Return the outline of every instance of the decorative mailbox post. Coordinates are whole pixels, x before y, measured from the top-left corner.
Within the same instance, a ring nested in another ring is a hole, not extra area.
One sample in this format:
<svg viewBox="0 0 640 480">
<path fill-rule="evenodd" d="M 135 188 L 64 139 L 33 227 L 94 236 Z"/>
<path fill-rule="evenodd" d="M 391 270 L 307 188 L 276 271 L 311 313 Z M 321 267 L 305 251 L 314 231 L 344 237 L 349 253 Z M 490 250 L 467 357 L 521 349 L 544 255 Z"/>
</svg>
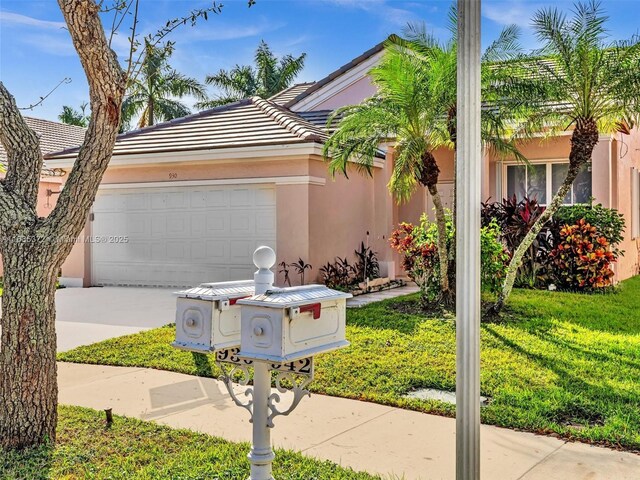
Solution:
<svg viewBox="0 0 640 480">
<path fill-rule="evenodd" d="M 251 464 L 250 480 L 273 480 L 272 465 L 275 455 L 271 446 L 270 429 L 274 427 L 273 420 L 277 415 L 289 415 L 304 397 L 310 394 L 306 387 L 313 380 L 314 370 L 313 356 L 350 345 L 345 339 L 346 299 L 352 295 L 332 290 L 322 285 L 281 288 L 273 288 L 274 275 L 271 269 L 277 260 L 274 251 L 268 247 L 259 247 L 252 256 L 257 269 L 253 281 L 208 284 L 180 293 L 176 317 L 176 347 L 205 353 L 215 352 L 217 362 L 223 372 L 223 381 L 234 402 L 250 412 L 253 426 L 252 446 L 248 457 Z M 234 379 L 240 373 L 239 385 L 247 386 L 252 379 L 252 386 L 245 388 L 243 400 L 234 392 Z M 285 409 L 278 409 L 282 394 L 292 390 L 293 396 L 291 404 Z M 271 391 L 271 371 L 275 371 L 275 387 L 279 393 Z M 210 288 L 205 292 L 196 292 L 200 288 Z M 287 379 L 289 389 L 282 383 Z M 253 368 L 253 376 L 248 369 Z"/>
</svg>

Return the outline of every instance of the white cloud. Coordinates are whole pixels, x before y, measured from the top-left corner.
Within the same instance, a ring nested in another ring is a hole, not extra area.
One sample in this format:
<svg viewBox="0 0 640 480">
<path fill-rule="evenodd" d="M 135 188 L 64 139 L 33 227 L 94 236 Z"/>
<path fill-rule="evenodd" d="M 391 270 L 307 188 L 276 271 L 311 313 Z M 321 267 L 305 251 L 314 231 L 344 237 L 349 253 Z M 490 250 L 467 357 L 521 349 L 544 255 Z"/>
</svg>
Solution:
<svg viewBox="0 0 640 480">
<path fill-rule="evenodd" d="M 501 25 L 509 25 L 514 24 L 524 28 L 531 28 L 531 19 L 533 15 L 542 5 L 538 3 L 517 1 L 508 2 L 486 3 L 483 6 L 483 15 L 487 18 Z"/>
<path fill-rule="evenodd" d="M 0 10 L 0 23 L 7 25 L 23 25 L 30 26 L 42 29 L 61 29 L 66 28 L 66 24 L 63 22 L 42 20 L 27 16 L 3 10 Z"/>
<path fill-rule="evenodd" d="M 401 8 L 391 6 L 386 0 L 325 0 L 325 2 L 333 4 L 340 7 L 353 8 L 357 8 L 377 16 L 395 26 L 404 26 L 409 22 L 418 19 L 414 12 Z"/>
<path fill-rule="evenodd" d="M 277 30 L 287 25 L 282 22 L 275 22 L 271 20 L 264 19 L 258 23 L 251 25 L 229 25 L 203 24 L 202 28 L 194 29 L 190 29 L 181 33 L 179 37 L 181 42 L 188 41 L 220 41 L 233 40 L 260 36 L 260 35 Z"/>
<path fill-rule="evenodd" d="M 44 33 L 26 33 L 21 36 L 21 40 L 26 44 L 31 46 L 47 54 L 59 56 L 74 56 L 76 53 L 72 42 L 69 37 L 62 37 L 42 32 Z"/>
</svg>

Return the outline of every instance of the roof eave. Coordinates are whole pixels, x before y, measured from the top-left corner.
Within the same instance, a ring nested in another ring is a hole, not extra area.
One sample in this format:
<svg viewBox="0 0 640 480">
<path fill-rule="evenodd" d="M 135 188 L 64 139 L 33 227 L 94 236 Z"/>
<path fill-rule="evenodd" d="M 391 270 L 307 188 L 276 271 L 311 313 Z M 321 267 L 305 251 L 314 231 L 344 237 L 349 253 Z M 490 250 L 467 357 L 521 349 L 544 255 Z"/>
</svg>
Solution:
<svg viewBox="0 0 640 480">
<path fill-rule="evenodd" d="M 280 142 L 271 144 L 262 143 L 228 147 L 229 146 L 215 148 L 207 147 L 168 149 L 140 152 L 124 152 L 114 153 L 110 161 L 111 166 L 120 165 L 118 166 L 170 163 L 188 163 L 194 161 L 202 162 L 232 160 L 267 159 L 273 157 L 291 157 L 321 154 L 323 142 L 306 139 L 301 139 L 284 143 Z M 49 160 L 49 167 L 71 168 L 76 160 L 77 155 L 69 154 L 64 157 L 57 157 Z"/>
</svg>

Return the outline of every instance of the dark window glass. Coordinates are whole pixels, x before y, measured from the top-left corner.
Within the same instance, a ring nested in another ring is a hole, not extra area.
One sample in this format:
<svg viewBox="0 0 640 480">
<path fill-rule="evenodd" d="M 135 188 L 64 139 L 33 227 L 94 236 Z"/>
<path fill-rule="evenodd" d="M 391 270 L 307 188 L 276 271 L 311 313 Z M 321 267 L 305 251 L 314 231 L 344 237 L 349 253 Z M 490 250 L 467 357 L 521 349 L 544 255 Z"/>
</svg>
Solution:
<svg viewBox="0 0 640 480">
<path fill-rule="evenodd" d="M 587 164 L 582 166 L 580 171 L 573 183 L 573 190 L 574 194 L 573 203 L 588 203 L 592 194 L 592 175 L 590 170 L 591 164 Z"/>
<path fill-rule="evenodd" d="M 568 170 L 568 164 L 565 163 L 561 164 L 552 164 L 552 190 L 554 196 L 562 185 L 566 177 Z M 571 204 L 571 190 L 565 197 L 563 201 L 564 204 Z"/>
<path fill-rule="evenodd" d="M 528 180 L 527 196 L 532 199 L 536 199 L 541 204 L 547 204 L 546 168 L 546 164 L 537 164 L 527 166 Z"/>
<path fill-rule="evenodd" d="M 526 167 L 523 165 L 509 165 L 507 168 L 507 195 L 510 199 L 515 194 L 518 201 L 523 199 L 527 191 L 526 184 Z"/>
</svg>

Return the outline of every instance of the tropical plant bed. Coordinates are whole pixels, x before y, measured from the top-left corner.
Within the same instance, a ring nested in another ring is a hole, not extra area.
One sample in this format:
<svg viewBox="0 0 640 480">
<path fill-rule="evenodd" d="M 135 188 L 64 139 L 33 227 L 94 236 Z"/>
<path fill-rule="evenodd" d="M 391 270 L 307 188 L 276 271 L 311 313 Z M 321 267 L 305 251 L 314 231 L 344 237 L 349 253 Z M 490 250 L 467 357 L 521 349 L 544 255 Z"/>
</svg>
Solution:
<svg viewBox="0 0 640 480">
<path fill-rule="evenodd" d="M 8 452 L 0 451 L 0 478 L 8 480 L 81 479 L 168 479 L 193 480 L 210 479 L 245 480 L 250 472 L 247 458 L 248 444 L 228 442 L 222 439 L 185 430 L 178 430 L 148 422 L 115 416 L 113 425 L 106 427 L 103 414 L 84 408 L 63 406 L 59 408 L 58 439 L 55 447 L 44 446 L 20 451 Z M 339 467 L 331 462 L 312 459 L 289 451 L 277 450 L 274 466 L 275 478 L 304 480 L 313 479 L 336 479 L 371 480 L 381 478 Z"/>
<path fill-rule="evenodd" d="M 391 280 L 387 277 L 383 278 L 371 279 L 368 286 L 363 282 L 358 285 L 358 288 L 350 289 L 349 291 L 353 296 L 357 296 L 365 294 L 378 292 L 382 291 L 389 290 L 401 287 L 406 286 L 407 283 L 401 279 L 397 279 Z"/>
<path fill-rule="evenodd" d="M 532 290 L 515 290 L 503 322 L 481 324 L 481 393 L 492 400 L 481 411 L 483 423 L 546 434 L 640 452 L 640 276 L 621 283 L 616 294 L 590 295 Z M 313 392 L 397 406 L 424 412 L 453 416 L 456 406 L 435 400 L 406 398 L 407 393 L 426 388 L 453 391 L 455 387 L 455 324 L 453 315 L 419 314 L 417 294 L 379 302 L 347 311 L 347 337 L 351 343 L 349 348 L 317 357 L 316 378 L 311 387 Z M 79 348 L 59 355 L 61 361 L 156 368 L 216 378 L 220 373 L 211 357 L 177 350 L 170 346 L 174 336 L 174 326 L 164 327 Z"/>
</svg>

